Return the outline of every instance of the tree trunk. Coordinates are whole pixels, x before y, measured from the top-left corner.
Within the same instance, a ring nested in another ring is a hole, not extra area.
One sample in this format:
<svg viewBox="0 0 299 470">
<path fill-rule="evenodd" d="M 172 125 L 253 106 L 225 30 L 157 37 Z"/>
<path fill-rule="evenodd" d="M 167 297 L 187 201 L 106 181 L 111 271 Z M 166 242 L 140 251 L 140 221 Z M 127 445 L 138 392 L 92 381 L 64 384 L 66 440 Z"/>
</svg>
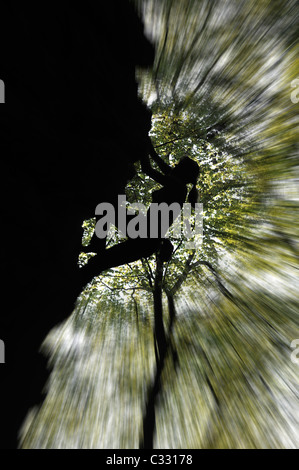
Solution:
<svg viewBox="0 0 299 470">
<path fill-rule="evenodd" d="M 148 395 L 143 420 L 143 435 L 140 442 L 140 449 L 153 449 L 155 431 L 156 429 L 156 405 L 159 394 L 161 390 L 161 378 L 170 344 L 170 340 L 175 318 L 175 310 L 173 297 L 171 294 L 167 294 L 170 319 L 166 336 L 163 320 L 162 291 L 163 262 L 157 257 L 156 273 L 155 278 L 155 282 L 153 294 L 154 300 L 154 319 L 155 323 L 154 328 L 154 334 L 156 357 L 156 369 L 154 378 L 149 386 Z"/>
<path fill-rule="evenodd" d="M 154 336 L 156 356 L 156 368 L 155 375 L 151 384 L 149 385 L 148 394 L 143 420 L 143 435 L 140 442 L 140 449 L 153 449 L 153 443 L 156 425 L 156 419 L 155 406 L 161 386 L 160 380 L 164 364 L 167 348 L 167 344 L 163 319 L 162 292 L 162 286 L 163 264 L 161 260 L 157 256 L 155 282 L 153 293 L 154 303 Z"/>
</svg>

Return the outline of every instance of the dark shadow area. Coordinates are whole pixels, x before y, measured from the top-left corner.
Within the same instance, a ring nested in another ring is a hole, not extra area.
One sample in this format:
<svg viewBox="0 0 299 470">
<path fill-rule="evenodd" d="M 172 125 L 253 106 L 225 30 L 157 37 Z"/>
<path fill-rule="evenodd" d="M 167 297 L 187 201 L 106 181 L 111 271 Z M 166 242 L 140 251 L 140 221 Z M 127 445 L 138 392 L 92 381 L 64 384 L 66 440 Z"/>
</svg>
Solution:
<svg viewBox="0 0 299 470">
<path fill-rule="evenodd" d="M 154 57 L 154 50 L 143 34 L 143 26 L 128 1 L 86 2 L 80 6 L 68 1 L 56 8 L 52 5 L 33 7 L 27 4 L 16 7 L 6 5 L 1 8 L 2 24 L 0 34 L 0 77 L 5 83 L 6 103 L 0 107 L 1 195 L 3 211 L 2 215 L 1 276 L 2 291 L 0 337 L 5 343 L 6 363 L 0 365 L 1 383 L 1 425 L 0 448 L 17 448 L 17 433 L 28 409 L 42 400 L 41 391 L 48 375 L 44 358 L 38 352 L 40 344 L 50 329 L 70 315 L 84 284 L 78 273 L 77 259 L 81 249 L 82 221 L 93 216 L 96 205 L 103 201 L 115 204 L 131 175 L 132 163 L 139 160 L 147 151 L 150 114 L 138 98 L 135 71 L 136 66 L 151 67 Z"/>
</svg>

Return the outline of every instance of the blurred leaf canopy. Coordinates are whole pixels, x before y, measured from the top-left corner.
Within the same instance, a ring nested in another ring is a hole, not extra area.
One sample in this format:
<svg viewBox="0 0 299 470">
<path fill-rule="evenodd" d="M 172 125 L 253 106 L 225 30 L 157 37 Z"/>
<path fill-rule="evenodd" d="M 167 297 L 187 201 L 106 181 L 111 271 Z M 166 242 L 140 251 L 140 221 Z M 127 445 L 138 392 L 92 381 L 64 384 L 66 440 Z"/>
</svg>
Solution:
<svg viewBox="0 0 299 470">
<path fill-rule="evenodd" d="M 298 365 L 291 362 L 290 341 L 299 337 L 297 284 L 298 280 L 298 104 L 291 102 L 291 81 L 299 76 L 297 35 L 298 3 L 292 0 L 224 0 L 220 2 L 212 0 L 136 0 L 136 5 L 144 19 L 146 33 L 156 45 L 156 59 L 152 70 L 138 72 L 140 95 L 153 111 L 151 138 L 158 154 L 172 166 L 184 155 L 190 156 L 200 164 L 199 192 L 204 214 L 204 234 L 202 246 L 194 252 L 185 249 L 181 241 L 173 240 L 175 252 L 170 262 L 164 266 L 163 286 L 170 291 L 180 279 L 188 260 L 190 269 L 176 292 L 177 319 L 171 340 L 178 354 L 180 364 L 175 368 L 172 357 L 167 358 L 162 378 L 162 393 L 159 401 L 155 447 L 164 448 L 298 448 Z M 40 412 L 32 411 L 24 426 L 23 448 L 134 448 L 138 446 L 142 406 L 155 361 L 152 333 L 154 320 L 151 283 L 154 279 L 155 262 L 152 258 L 114 269 L 98 277 L 82 296 L 72 317 L 60 328 L 49 334 L 44 346 L 54 366 L 47 398 Z M 137 176 L 127 185 L 127 200 L 150 204 L 151 193 L 158 186 L 137 167 Z M 86 222 L 87 238 L 92 234 L 93 225 Z M 167 312 L 165 295 L 163 301 Z"/>
</svg>

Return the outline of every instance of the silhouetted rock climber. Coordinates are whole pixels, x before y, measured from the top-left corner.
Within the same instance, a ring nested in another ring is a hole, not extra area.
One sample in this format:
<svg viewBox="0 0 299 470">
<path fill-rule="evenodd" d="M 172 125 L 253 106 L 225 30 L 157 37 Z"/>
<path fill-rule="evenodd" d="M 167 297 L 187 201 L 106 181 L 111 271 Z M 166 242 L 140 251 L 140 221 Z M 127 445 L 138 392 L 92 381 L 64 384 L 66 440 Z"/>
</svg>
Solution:
<svg viewBox="0 0 299 470">
<path fill-rule="evenodd" d="M 86 283 L 101 272 L 110 268 L 133 262 L 139 259 L 148 257 L 159 250 L 162 261 L 168 261 L 171 256 L 173 248 L 171 242 L 165 238 L 166 233 L 175 220 L 179 215 L 182 207 L 186 200 L 188 192 L 186 184 L 193 183 L 188 199 L 193 206 L 197 199 L 197 195 L 196 184 L 199 173 L 199 167 L 197 163 L 188 157 L 182 158 L 178 164 L 173 168 L 167 165 L 156 153 L 152 145 L 150 148 L 150 154 L 159 167 L 162 173 L 152 168 L 148 155 L 144 156 L 141 161 L 142 169 L 145 172 L 164 187 L 152 193 L 152 202 L 158 204 L 165 203 L 170 207 L 173 203 L 177 203 L 175 210 L 169 212 L 169 221 L 165 224 L 161 219 L 161 213 L 157 213 L 155 208 L 156 221 L 153 221 L 151 205 L 147 212 L 146 217 L 147 237 L 130 238 L 124 242 L 119 243 L 105 250 L 99 250 L 98 255 L 90 259 L 87 267 L 82 267 L 82 278 Z M 155 232 L 153 236 L 152 225 L 155 224 Z M 95 242 L 93 246 L 97 246 Z"/>
</svg>

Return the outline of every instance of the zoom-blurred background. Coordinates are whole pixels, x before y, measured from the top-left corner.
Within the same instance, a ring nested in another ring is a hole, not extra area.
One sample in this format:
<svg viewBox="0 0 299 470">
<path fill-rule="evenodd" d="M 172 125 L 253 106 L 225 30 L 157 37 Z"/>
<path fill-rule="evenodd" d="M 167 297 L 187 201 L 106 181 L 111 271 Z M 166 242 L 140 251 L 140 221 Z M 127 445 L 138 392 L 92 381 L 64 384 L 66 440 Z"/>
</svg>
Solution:
<svg viewBox="0 0 299 470">
<path fill-rule="evenodd" d="M 203 240 L 195 254 L 184 249 L 179 240 L 174 240 L 175 252 L 170 262 L 164 265 L 162 283 L 163 319 L 169 347 L 158 378 L 155 344 L 154 286 L 159 274 L 155 257 L 106 272 L 97 278 L 81 296 L 71 317 L 62 325 L 51 331 L 42 347 L 53 367 L 48 386 L 48 394 L 40 409 L 32 408 L 22 428 L 22 448 L 138 448 L 142 439 L 144 420 L 151 395 L 154 414 L 153 444 L 155 448 L 193 449 L 208 448 L 298 448 L 299 444 L 299 375 L 298 266 L 298 177 L 298 121 L 299 99 L 298 32 L 299 8 L 294 0 L 163 0 L 139 0 L 135 5 L 144 22 L 146 35 L 157 48 L 153 68 L 136 70 L 140 96 L 153 112 L 151 137 L 157 153 L 172 166 L 185 154 L 199 162 L 201 171 L 198 183 L 199 202 L 203 203 Z M 146 202 L 154 186 L 136 165 L 137 175 L 127 187 L 128 200 Z M 175 316 L 173 320 L 169 296 L 174 300 Z M 154 391 L 155 380 L 159 382 L 158 393 Z M 86 221 L 87 239 L 90 225 Z"/>
</svg>

